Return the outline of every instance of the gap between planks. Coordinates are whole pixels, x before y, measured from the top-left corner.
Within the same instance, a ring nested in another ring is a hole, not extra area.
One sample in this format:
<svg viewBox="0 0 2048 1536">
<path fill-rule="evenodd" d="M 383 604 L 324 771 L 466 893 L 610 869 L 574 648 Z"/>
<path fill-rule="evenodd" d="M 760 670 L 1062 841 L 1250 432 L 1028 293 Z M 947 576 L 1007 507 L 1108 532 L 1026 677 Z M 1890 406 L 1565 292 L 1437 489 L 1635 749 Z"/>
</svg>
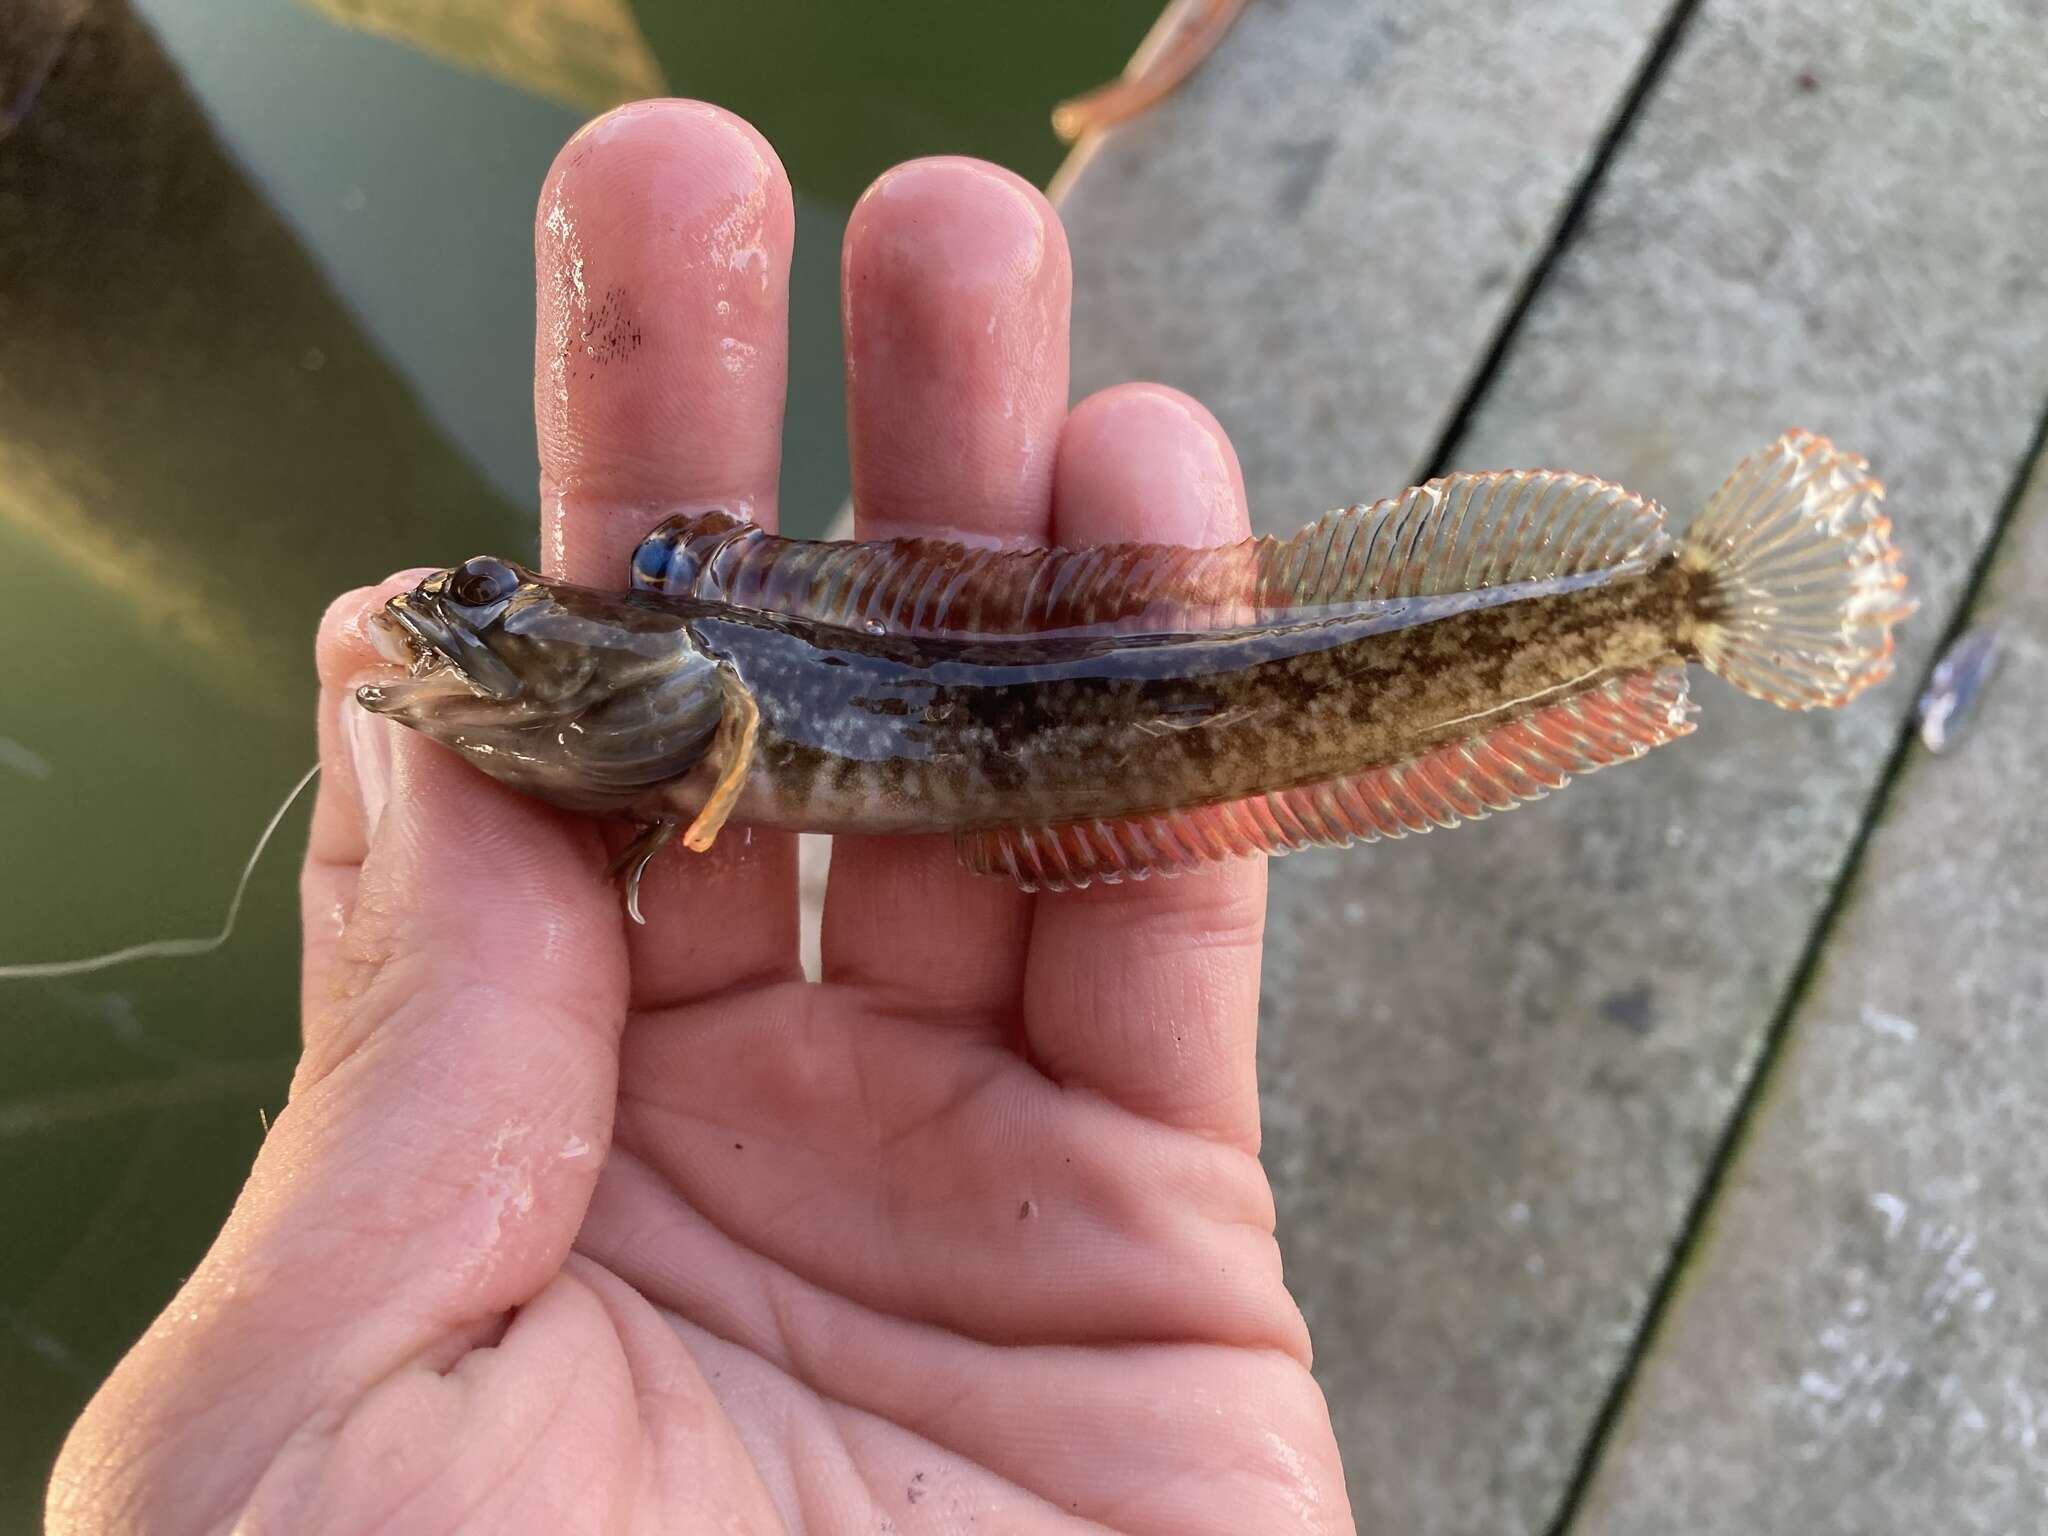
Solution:
<svg viewBox="0 0 2048 1536">
<path fill-rule="evenodd" d="M 1904 713 L 1854 835 L 1798 955 L 1780 1003 L 1766 1027 L 1750 1072 L 1742 1083 L 1624 1355 L 1578 1455 L 1556 1512 L 1544 1528 L 1546 1536 L 1568 1536 L 1594 1481 L 1638 1377 L 1654 1349 L 1659 1332 L 1765 1096 L 1831 936 L 1854 887 L 1862 863 L 1918 739 L 1914 705 L 1941 660 L 1969 623 L 2037 472 L 2048 472 L 2048 402 L 2043 403 L 2031 438 L 2007 486 L 1997 512 Z"/>
</svg>

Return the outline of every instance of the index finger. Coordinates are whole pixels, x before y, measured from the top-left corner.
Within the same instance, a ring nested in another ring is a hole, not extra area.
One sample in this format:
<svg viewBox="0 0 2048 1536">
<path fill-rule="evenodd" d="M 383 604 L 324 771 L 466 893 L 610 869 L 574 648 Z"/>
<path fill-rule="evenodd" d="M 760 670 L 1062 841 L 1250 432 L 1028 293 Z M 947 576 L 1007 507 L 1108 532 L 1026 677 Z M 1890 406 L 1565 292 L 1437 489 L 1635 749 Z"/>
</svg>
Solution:
<svg viewBox="0 0 2048 1536">
<path fill-rule="evenodd" d="M 714 106 L 690 101 L 652 101 L 621 108 L 586 126 L 560 153 L 543 189 L 536 214 L 535 406 L 541 462 L 543 564 L 551 576 L 609 588 L 624 587 L 631 550 L 653 525 L 675 509 L 720 505 L 773 527 L 787 365 L 787 283 L 794 233 L 791 188 L 773 151 L 752 126 Z M 667 1006 L 798 969 L 793 839 L 739 827 L 702 855 L 671 846 L 648 867 L 640 891 L 648 926 L 629 928 L 636 1007 Z"/>
<path fill-rule="evenodd" d="M 543 187 L 536 212 L 535 406 L 543 502 L 543 561 L 549 576 L 607 587 L 623 586 L 629 554 L 663 511 L 684 504 L 720 505 L 773 527 L 787 365 L 787 280 L 794 235 L 793 201 L 784 171 L 766 140 L 739 118 L 703 102 L 665 100 L 634 103 L 595 119 L 564 145 Z"/>
</svg>

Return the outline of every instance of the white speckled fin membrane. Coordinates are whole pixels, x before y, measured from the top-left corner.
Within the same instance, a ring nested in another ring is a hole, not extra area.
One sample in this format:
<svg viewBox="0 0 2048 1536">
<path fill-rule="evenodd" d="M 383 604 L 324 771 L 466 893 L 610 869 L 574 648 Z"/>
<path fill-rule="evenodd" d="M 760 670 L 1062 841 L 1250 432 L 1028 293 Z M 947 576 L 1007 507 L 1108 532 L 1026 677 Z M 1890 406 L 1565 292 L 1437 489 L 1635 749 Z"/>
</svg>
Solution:
<svg viewBox="0 0 2048 1536">
<path fill-rule="evenodd" d="M 1713 607 L 1694 634 L 1702 662 L 1739 689 L 1787 708 L 1837 707 L 1891 673 L 1892 625 L 1914 612 L 1881 506 L 1883 490 L 1864 459 L 1812 433 L 1794 429 L 1743 461 L 1685 534 L 1680 553 L 1685 566 L 1712 579 Z"/>
<path fill-rule="evenodd" d="M 965 833 L 957 839 L 961 863 L 980 873 L 1006 875 L 1028 890 L 1060 890 L 1185 872 L 1198 866 L 1262 851 L 1276 855 L 1316 846 L 1335 847 L 1454 825 L 1540 797 L 1582 774 L 1634 758 L 1693 730 L 1685 667 L 1635 672 L 1568 699 L 1536 709 L 1487 732 L 1444 743 L 1415 757 L 1353 775 L 1240 801 L 1170 813 Z"/>
<path fill-rule="evenodd" d="M 1119 544 L 1081 549 L 993 550 L 927 539 L 823 542 L 782 539 L 721 511 L 672 518 L 650 535 L 634 558 L 631 578 L 637 588 L 801 615 L 827 623 L 909 635 L 981 636 L 1068 632 L 1186 631 L 1286 620 L 1314 609 L 1458 592 L 1643 564 L 1669 549 L 1659 506 L 1608 482 L 1551 470 L 1449 475 L 1372 505 L 1331 512 L 1288 540 L 1265 537 L 1208 549 L 1152 544 Z"/>
</svg>

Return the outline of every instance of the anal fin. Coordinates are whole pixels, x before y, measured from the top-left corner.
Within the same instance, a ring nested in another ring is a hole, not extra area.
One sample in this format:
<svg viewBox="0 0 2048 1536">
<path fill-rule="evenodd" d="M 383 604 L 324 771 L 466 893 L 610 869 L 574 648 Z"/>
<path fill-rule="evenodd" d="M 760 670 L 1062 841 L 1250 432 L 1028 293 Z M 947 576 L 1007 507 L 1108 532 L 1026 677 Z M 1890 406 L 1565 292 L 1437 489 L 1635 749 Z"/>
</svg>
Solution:
<svg viewBox="0 0 2048 1536">
<path fill-rule="evenodd" d="M 1234 802 L 1145 815 L 963 833 L 956 842 L 961 862 L 976 872 L 1009 876 L 1025 889 L 1052 891 L 1183 873 L 1203 865 L 1259 852 L 1280 855 L 1311 847 L 1335 847 L 1448 827 L 1542 797 L 1579 775 L 1634 758 L 1692 731 L 1687 671 L 1681 666 L 1631 673 L 1573 697 L 1543 706 L 1483 733 L 1442 743 L 1414 757 L 1354 774 Z"/>
</svg>

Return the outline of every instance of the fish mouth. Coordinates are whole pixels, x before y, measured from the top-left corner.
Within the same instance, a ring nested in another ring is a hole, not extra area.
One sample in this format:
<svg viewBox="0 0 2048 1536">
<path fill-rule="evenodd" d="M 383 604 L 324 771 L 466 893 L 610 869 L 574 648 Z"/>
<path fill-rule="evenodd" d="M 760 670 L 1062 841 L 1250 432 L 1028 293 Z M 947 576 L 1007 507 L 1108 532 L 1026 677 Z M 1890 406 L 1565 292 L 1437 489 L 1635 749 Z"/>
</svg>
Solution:
<svg viewBox="0 0 2048 1536">
<path fill-rule="evenodd" d="M 370 616 L 368 629 L 371 642 L 381 659 L 406 668 L 411 677 L 418 678 L 451 665 L 449 657 L 422 633 L 416 623 L 408 623 L 402 616 L 404 609 L 395 609 L 395 600 Z"/>
<path fill-rule="evenodd" d="M 422 603 L 416 594 L 400 594 L 371 616 L 367 633 L 381 660 L 406 669 L 405 678 L 362 683 L 355 692 L 359 704 L 373 712 L 411 719 L 444 714 L 463 703 L 492 704 L 510 701 L 520 690 L 519 681 L 506 665 L 468 631 L 448 623 Z"/>
</svg>

